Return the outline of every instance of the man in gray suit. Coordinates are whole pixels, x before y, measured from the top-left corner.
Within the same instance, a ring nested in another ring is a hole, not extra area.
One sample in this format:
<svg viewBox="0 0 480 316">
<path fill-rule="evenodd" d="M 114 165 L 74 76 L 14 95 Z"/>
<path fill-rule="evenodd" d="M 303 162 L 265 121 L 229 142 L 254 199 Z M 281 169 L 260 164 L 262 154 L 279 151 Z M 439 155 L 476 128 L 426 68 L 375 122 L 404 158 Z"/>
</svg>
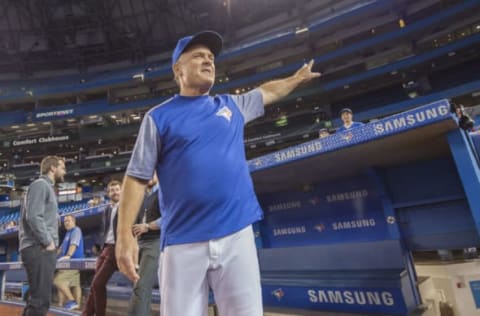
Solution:
<svg viewBox="0 0 480 316">
<path fill-rule="evenodd" d="M 47 314 L 50 304 L 51 292 L 56 264 L 56 249 L 59 243 L 58 230 L 58 203 L 54 188 L 55 183 L 63 182 L 66 171 L 64 159 L 56 156 L 46 156 L 41 163 L 40 177 L 31 183 L 25 196 L 21 209 L 21 217 L 19 229 L 19 248 L 28 279 L 30 295 L 27 299 L 27 303 L 23 312 L 23 316 L 43 316 Z"/>
</svg>

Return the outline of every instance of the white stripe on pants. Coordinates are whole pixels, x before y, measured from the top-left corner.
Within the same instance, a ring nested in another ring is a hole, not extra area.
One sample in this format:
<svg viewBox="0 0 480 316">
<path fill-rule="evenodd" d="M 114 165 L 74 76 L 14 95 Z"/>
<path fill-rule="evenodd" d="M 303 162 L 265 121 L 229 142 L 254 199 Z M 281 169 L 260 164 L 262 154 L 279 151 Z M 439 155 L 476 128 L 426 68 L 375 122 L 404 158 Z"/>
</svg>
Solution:
<svg viewBox="0 0 480 316">
<path fill-rule="evenodd" d="M 220 316 L 263 316 L 263 310 L 258 260 L 252 227 L 250 225 L 240 231 L 222 238 L 203 242 L 166 246 L 161 255 L 160 268 L 161 316 L 208 316 L 208 296 L 209 286 L 213 290 L 217 307 Z"/>
</svg>

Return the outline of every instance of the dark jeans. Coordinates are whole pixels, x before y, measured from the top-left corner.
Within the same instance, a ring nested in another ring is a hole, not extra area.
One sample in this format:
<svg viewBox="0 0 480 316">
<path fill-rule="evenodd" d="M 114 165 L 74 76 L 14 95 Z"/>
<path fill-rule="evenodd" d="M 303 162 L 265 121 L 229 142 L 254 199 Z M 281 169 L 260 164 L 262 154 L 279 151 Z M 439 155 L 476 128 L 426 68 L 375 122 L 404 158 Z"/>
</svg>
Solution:
<svg viewBox="0 0 480 316">
<path fill-rule="evenodd" d="M 29 285 L 29 295 L 27 299 L 27 303 L 23 311 L 23 316 L 46 316 L 49 309 L 54 275 L 56 264 L 56 250 L 48 251 L 41 245 L 34 245 L 21 250 L 22 261 L 25 268 Z"/>
<path fill-rule="evenodd" d="M 160 239 L 158 238 L 151 240 L 139 241 L 139 246 L 140 250 L 139 255 L 139 268 L 138 273 L 140 277 L 134 287 L 130 301 L 127 315 L 132 316 L 151 316 L 152 313 L 151 308 L 151 303 L 152 289 L 158 278 L 157 275 L 159 262 L 160 246 Z"/>
<path fill-rule="evenodd" d="M 106 285 L 109 280 L 115 271 L 118 270 L 115 255 L 115 245 L 106 245 L 97 259 L 96 264 L 95 274 L 91 284 L 89 295 L 82 314 L 84 316 L 106 316 L 106 304 L 107 300 L 106 293 Z"/>
</svg>

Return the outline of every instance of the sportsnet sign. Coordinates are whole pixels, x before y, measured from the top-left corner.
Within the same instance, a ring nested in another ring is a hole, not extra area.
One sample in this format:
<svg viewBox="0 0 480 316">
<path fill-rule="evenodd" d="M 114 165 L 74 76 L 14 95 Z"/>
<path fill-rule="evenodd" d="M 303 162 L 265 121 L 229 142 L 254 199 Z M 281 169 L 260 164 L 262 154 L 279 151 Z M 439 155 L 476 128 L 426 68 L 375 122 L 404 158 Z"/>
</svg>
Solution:
<svg viewBox="0 0 480 316">
<path fill-rule="evenodd" d="M 37 111 L 33 112 L 33 120 L 36 121 L 44 121 L 60 119 L 66 118 L 75 115 L 75 111 L 74 108 L 66 108 L 68 109 L 47 110 Z"/>
</svg>

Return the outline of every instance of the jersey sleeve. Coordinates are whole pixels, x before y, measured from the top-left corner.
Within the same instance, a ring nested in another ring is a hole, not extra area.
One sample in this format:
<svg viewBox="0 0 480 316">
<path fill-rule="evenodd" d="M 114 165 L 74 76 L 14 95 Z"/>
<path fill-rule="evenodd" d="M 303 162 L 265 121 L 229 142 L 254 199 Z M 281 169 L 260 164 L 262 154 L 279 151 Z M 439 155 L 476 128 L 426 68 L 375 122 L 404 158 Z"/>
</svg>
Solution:
<svg viewBox="0 0 480 316">
<path fill-rule="evenodd" d="M 264 109 L 263 97 L 261 91 L 258 89 L 254 89 L 244 94 L 236 95 L 230 95 L 233 100 L 241 112 L 245 120 L 245 124 L 259 117 L 264 115 L 265 110 Z"/>
<path fill-rule="evenodd" d="M 147 113 L 143 120 L 138 134 L 133 152 L 126 171 L 126 174 L 133 177 L 145 180 L 151 179 L 158 162 L 158 157 L 161 147 L 161 141 L 157 127 L 150 113 Z"/>
<path fill-rule="evenodd" d="M 82 238 L 82 233 L 80 229 L 81 228 L 76 227 L 75 228 L 72 233 L 70 237 L 70 245 L 75 245 L 78 247 Z"/>
</svg>

